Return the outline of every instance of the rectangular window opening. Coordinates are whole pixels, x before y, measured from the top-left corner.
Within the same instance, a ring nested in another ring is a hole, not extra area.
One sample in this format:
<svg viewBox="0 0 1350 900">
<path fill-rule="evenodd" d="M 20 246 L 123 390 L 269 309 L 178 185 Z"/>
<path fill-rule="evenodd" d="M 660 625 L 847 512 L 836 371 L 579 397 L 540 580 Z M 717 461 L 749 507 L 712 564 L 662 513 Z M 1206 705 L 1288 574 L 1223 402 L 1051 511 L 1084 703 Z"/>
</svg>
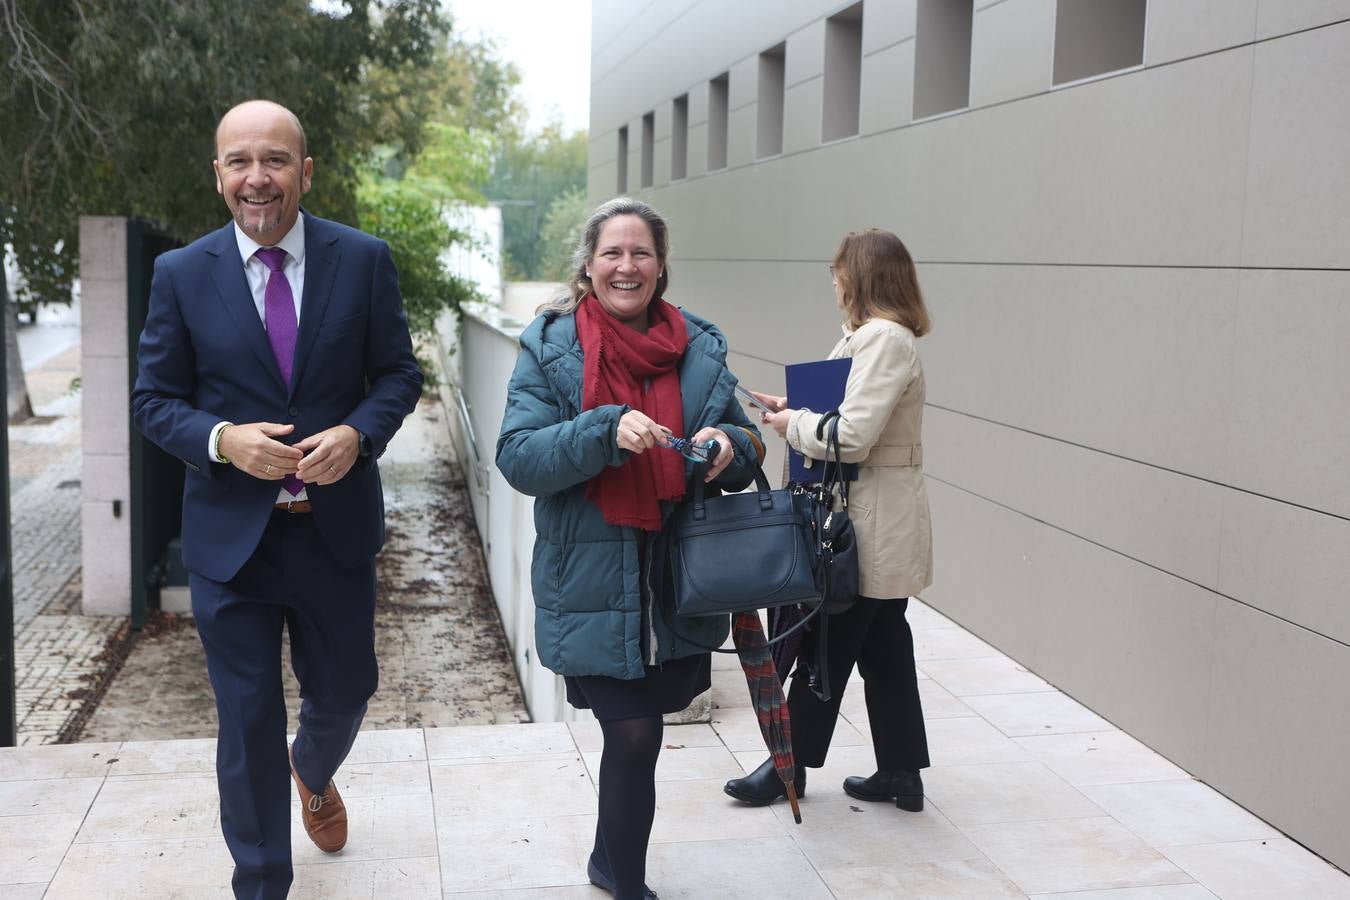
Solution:
<svg viewBox="0 0 1350 900">
<path fill-rule="evenodd" d="M 675 98 L 672 108 L 671 181 L 684 179 L 687 174 L 688 114 L 688 94 Z"/>
<path fill-rule="evenodd" d="M 761 159 L 782 153 L 784 124 L 785 66 L 785 44 L 780 44 L 761 53 L 759 57 L 758 117 L 757 126 L 756 157 Z"/>
<path fill-rule="evenodd" d="M 617 167 L 616 191 L 620 196 L 628 191 L 628 157 L 629 153 L 628 126 L 622 126 L 618 130 L 616 163 Z"/>
<path fill-rule="evenodd" d="M 1137 66 L 1143 62 L 1147 0 L 1058 0 L 1056 11 L 1053 74 L 1053 83 L 1059 85 Z"/>
<path fill-rule="evenodd" d="M 964 108 L 969 105 L 973 0 L 918 0 L 916 24 L 913 115 L 916 120 Z"/>
<path fill-rule="evenodd" d="M 725 73 L 710 80 L 709 87 L 708 152 L 708 170 L 712 171 L 726 168 L 728 155 L 729 73 Z"/>
<path fill-rule="evenodd" d="M 862 46 L 863 3 L 859 2 L 826 20 L 826 28 L 822 140 L 829 141 L 857 135 L 859 131 Z"/>
<path fill-rule="evenodd" d="M 644 114 L 642 121 L 641 176 L 640 186 L 647 189 L 653 185 L 654 177 L 654 111 Z"/>
</svg>

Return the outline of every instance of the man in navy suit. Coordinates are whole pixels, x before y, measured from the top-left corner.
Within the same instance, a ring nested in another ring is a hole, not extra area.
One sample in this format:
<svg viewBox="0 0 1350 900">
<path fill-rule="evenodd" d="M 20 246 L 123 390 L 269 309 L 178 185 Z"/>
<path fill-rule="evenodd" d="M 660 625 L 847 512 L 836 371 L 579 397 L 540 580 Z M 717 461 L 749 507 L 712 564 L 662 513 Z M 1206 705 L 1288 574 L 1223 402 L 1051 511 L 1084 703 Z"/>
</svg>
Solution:
<svg viewBox="0 0 1350 900">
<path fill-rule="evenodd" d="M 385 242 L 301 211 L 300 198 L 310 188 L 313 166 L 299 121 L 285 107 L 253 100 L 229 110 L 216 129 L 215 183 L 234 219 L 230 224 L 156 260 L 132 403 L 133 419 L 143 434 L 187 465 L 181 544 L 219 717 L 217 768 L 223 834 L 235 862 L 233 889 L 238 898 L 286 897 L 291 881 L 289 771 L 301 800 L 305 830 L 320 849 L 336 853 L 347 841 L 347 813 L 331 780 L 352 745 L 378 677 L 374 650 L 375 556 L 384 539 L 382 490 L 375 461 L 418 400 L 423 377 L 415 360 L 393 261 Z M 281 662 L 282 627 L 286 628 L 302 697 L 298 731 L 288 754 Z"/>
</svg>

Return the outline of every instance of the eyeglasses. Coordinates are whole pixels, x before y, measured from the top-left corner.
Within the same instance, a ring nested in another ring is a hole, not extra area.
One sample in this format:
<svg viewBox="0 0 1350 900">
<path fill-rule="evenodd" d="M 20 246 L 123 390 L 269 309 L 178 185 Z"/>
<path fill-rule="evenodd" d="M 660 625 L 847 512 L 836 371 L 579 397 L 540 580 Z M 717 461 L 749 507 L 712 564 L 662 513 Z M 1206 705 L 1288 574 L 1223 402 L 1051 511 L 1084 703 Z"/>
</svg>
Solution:
<svg viewBox="0 0 1350 900">
<path fill-rule="evenodd" d="M 827 267 L 830 273 L 832 284 L 838 284 L 837 277 L 835 271 L 835 267 L 832 265 L 830 265 Z"/>
<path fill-rule="evenodd" d="M 708 461 L 711 454 L 717 446 L 716 441 L 710 440 L 703 444 L 696 444 L 689 439 L 669 435 L 661 442 L 660 446 L 679 452 L 687 459 L 696 463 L 703 463 Z"/>
</svg>

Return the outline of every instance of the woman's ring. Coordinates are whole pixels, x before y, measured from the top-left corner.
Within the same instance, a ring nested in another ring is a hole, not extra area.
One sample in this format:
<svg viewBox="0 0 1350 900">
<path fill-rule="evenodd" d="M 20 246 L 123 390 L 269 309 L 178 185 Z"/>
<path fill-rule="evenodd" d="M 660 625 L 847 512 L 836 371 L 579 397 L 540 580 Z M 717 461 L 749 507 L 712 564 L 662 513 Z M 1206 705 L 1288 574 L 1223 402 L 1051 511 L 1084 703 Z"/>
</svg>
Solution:
<svg viewBox="0 0 1350 900">
<path fill-rule="evenodd" d="M 272 471 L 270 464 L 265 464 L 264 471 L 266 475 L 270 475 Z"/>
</svg>

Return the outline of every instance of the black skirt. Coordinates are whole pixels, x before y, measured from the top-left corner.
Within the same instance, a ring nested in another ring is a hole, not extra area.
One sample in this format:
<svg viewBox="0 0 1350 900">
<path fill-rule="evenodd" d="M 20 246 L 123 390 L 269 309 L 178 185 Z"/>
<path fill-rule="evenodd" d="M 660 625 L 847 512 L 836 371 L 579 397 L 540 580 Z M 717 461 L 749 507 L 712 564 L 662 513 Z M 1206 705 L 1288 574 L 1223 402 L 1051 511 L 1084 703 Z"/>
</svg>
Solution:
<svg viewBox="0 0 1350 900">
<path fill-rule="evenodd" d="M 668 661 L 659 667 L 647 667 L 645 677 L 634 679 L 621 679 L 603 676 L 565 676 L 566 699 L 576 709 L 591 709 L 599 721 L 606 721 L 662 715 L 681 711 L 711 686 L 711 654 L 705 653 Z"/>
</svg>

